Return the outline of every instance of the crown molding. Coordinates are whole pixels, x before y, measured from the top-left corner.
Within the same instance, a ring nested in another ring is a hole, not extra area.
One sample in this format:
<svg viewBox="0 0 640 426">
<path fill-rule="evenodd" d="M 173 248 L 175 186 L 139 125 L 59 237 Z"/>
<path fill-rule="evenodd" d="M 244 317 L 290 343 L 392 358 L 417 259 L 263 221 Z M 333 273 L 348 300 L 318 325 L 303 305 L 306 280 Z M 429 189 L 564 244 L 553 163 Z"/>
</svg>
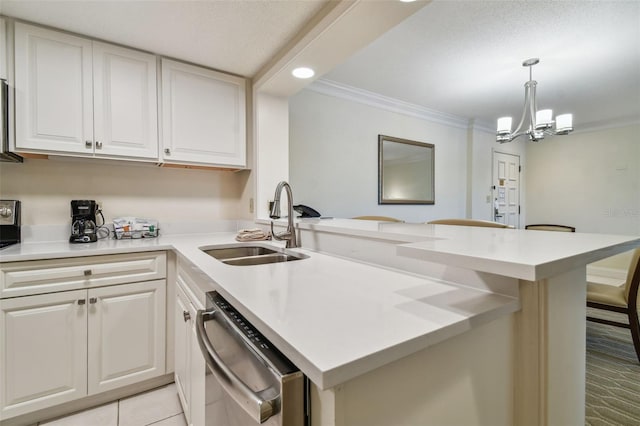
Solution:
<svg viewBox="0 0 640 426">
<path fill-rule="evenodd" d="M 439 111 L 422 106 L 410 103 L 351 86 L 325 79 L 318 79 L 304 88 L 315 92 L 351 101 L 392 112 L 402 114 L 420 119 L 461 129 L 479 131 L 490 134 L 495 134 L 495 126 L 491 123 L 484 120 L 472 119 Z M 640 117 L 623 117 L 609 120 L 585 123 L 578 125 L 572 134 L 577 134 L 585 132 L 592 132 L 635 125 L 640 125 Z"/>
<path fill-rule="evenodd" d="M 615 128 L 621 128 L 636 125 L 640 125 L 640 117 L 623 117 L 614 119 L 584 123 L 580 125 L 574 129 L 573 134 L 577 134 L 587 132 L 593 132 L 607 130 Z"/>
<path fill-rule="evenodd" d="M 414 104 L 402 101 L 333 81 L 324 79 L 318 79 L 304 88 L 315 92 L 359 103 L 392 112 L 398 113 L 428 121 L 466 130 L 469 128 L 469 119 L 461 116 L 445 113 Z"/>
</svg>

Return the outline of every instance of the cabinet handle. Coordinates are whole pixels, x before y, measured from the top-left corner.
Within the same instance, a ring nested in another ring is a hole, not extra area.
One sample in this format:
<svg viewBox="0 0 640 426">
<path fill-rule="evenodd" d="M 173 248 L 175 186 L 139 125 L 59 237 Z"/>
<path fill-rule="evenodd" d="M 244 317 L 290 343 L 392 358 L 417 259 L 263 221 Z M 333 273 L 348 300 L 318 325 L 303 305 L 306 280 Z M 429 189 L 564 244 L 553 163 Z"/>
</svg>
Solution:
<svg viewBox="0 0 640 426">
<path fill-rule="evenodd" d="M 166 155 L 170 155 L 171 153 L 170 149 L 169 148 L 165 148 L 164 151 L 164 152 Z"/>
<path fill-rule="evenodd" d="M 88 140 L 86 140 L 85 143 L 85 147 L 88 149 L 92 148 L 93 144 L 92 141 Z"/>
<path fill-rule="evenodd" d="M 97 299 L 96 297 L 92 297 L 89 299 L 89 303 L 92 304 L 93 304 L 97 303 Z"/>
<path fill-rule="evenodd" d="M 187 311 L 183 311 L 183 314 L 184 322 L 186 322 L 191 319 L 191 316 L 189 312 Z"/>
<path fill-rule="evenodd" d="M 96 141 L 96 148 L 98 149 L 102 149 L 102 142 L 98 141 Z"/>
<path fill-rule="evenodd" d="M 92 274 L 92 270 L 85 270 L 83 271 L 84 275 L 85 276 L 91 276 Z"/>
<path fill-rule="evenodd" d="M 84 305 L 86 302 L 86 300 L 84 299 L 79 299 L 77 302 L 78 305 Z"/>
</svg>

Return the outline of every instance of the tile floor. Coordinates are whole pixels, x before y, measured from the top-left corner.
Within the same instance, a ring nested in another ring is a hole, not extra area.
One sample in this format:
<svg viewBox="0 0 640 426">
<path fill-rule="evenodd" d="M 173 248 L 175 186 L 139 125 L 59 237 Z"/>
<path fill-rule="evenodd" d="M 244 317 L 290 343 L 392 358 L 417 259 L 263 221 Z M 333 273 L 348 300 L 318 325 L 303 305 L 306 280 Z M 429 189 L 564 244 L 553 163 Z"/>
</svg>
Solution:
<svg viewBox="0 0 640 426">
<path fill-rule="evenodd" d="M 157 426 L 187 426 L 178 397 L 175 383 L 168 385 L 110 403 L 53 420 L 39 423 L 39 426 L 144 426 L 150 425 Z"/>
</svg>

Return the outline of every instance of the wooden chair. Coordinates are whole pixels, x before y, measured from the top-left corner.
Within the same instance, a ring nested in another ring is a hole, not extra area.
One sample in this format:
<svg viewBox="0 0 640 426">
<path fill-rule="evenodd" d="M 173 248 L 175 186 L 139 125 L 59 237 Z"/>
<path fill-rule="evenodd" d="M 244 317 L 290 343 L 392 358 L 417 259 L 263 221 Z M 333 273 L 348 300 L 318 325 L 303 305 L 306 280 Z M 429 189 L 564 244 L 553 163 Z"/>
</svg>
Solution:
<svg viewBox="0 0 640 426">
<path fill-rule="evenodd" d="M 440 219 L 427 222 L 429 224 L 442 224 L 446 225 L 469 226 L 481 227 L 502 228 L 513 228 L 509 226 L 498 222 L 487 221 L 485 220 L 463 219 Z"/>
<path fill-rule="evenodd" d="M 547 224 L 532 224 L 524 226 L 526 230 L 540 230 L 549 231 L 570 232 L 575 232 L 575 227 L 567 226 L 563 225 Z"/>
<path fill-rule="evenodd" d="M 362 220 L 383 221 L 392 222 L 403 223 L 404 221 L 395 218 L 383 216 L 358 216 L 351 219 L 355 219 Z"/>
<path fill-rule="evenodd" d="M 639 363 L 640 361 L 640 327 L 638 313 L 638 291 L 640 283 L 640 247 L 634 250 L 630 265 L 627 273 L 626 282 L 620 286 L 616 286 L 587 282 L 587 306 L 593 308 L 626 314 L 628 318 L 628 323 L 624 323 L 605 319 L 587 316 L 587 320 L 608 325 L 630 329 L 635 350 Z"/>
</svg>

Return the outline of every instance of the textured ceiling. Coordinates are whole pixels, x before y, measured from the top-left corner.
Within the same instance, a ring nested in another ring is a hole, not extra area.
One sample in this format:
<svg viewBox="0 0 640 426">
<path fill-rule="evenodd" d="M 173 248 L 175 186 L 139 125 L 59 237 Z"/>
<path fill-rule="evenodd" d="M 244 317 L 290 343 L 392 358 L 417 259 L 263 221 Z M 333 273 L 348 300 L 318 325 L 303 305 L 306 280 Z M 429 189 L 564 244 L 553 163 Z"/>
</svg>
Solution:
<svg viewBox="0 0 640 426">
<path fill-rule="evenodd" d="M 492 127 L 499 116 L 512 115 L 516 124 L 521 116 L 524 97 L 524 82 L 528 80 L 528 70 L 521 66 L 523 60 L 538 56 L 541 62 L 533 68 L 533 78 L 538 81 L 538 108 L 552 108 L 555 114 L 573 112 L 575 125 L 631 120 L 640 121 L 640 1 L 441 1 L 435 0 L 327 74 L 323 78 L 461 117 L 480 119 Z"/>
<path fill-rule="evenodd" d="M 159 0 L 134 1 L 130 0 L 84 0 L 80 1 L 0 0 L 0 13 L 6 15 L 129 46 L 203 65 L 223 71 L 249 77 L 254 76 L 329 0 L 171 0 L 167 1 Z"/>
<path fill-rule="evenodd" d="M 523 1 L 435 0 L 327 74 L 323 78 L 467 119 L 477 119 L 491 127 L 498 116 L 511 115 L 517 121 L 522 111 L 523 87 L 529 73 L 520 65 L 525 58 L 538 57 L 542 60 L 533 70 L 538 84 L 539 108 L 553 108 L 555 113 L 573 112 L 576 126 L 605 124 L 617 121 L 640 120 L 640 0 L 560 1 L 534 0 Z M 1 13 L 7 15 L 154 52 L 252 78 L 329 0 L 144 0 L 76 1 L 0 0 Z"/>
</svg>

